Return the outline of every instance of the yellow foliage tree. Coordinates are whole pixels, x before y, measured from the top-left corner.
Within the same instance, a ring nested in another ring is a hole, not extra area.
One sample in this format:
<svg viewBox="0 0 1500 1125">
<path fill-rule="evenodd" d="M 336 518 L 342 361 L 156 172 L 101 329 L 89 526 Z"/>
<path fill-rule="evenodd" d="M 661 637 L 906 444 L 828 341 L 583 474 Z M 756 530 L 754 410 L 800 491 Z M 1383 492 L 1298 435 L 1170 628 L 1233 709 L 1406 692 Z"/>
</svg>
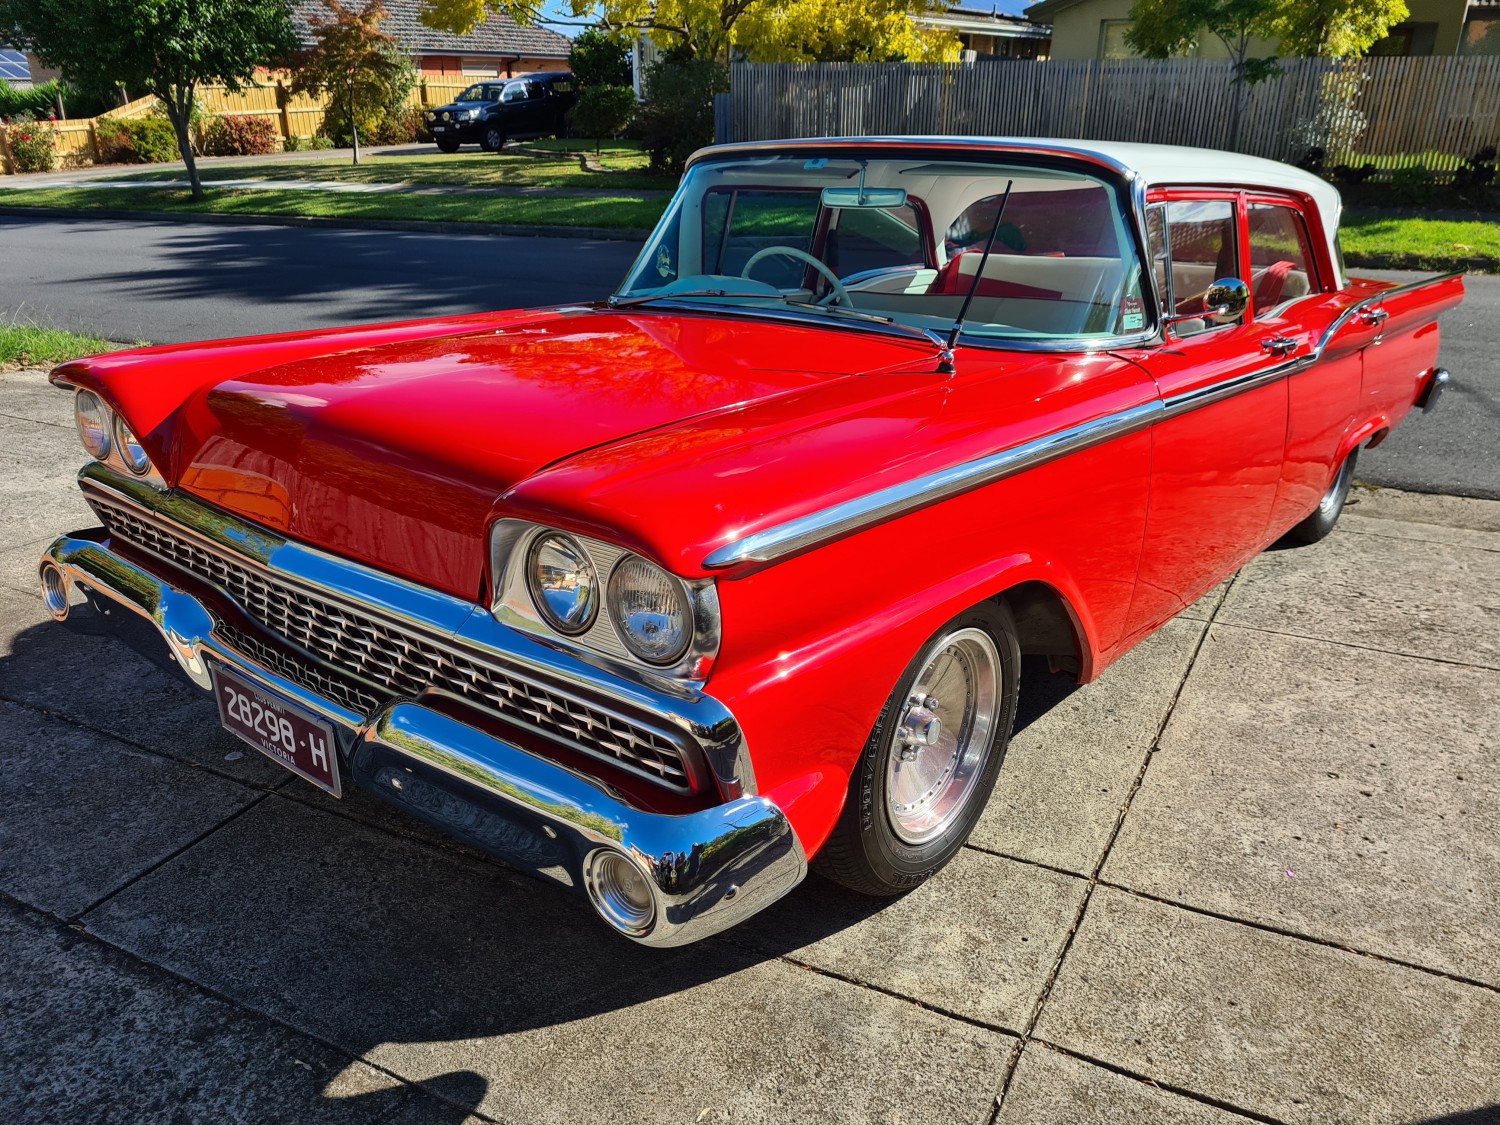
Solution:
<svg viewBox="0 0 1500 1125">
<path fill-rule="evenodd" d="M 664 47 L 681 49 L 695 56 L 725 61 L 742 56 L 757 61 L 957 61 L 959 45 L 952 33 L 918 25 L 912 17 L 941 7 L 936 0 L 872 0 L 865 4 L 851 4 L 846 0 L 569 0 L 573 15 L 609 31 L 645 34 Z M 521 23 L 538 22 L 540 8 L 527 0 L 424 0 L 421 19 L 430 26 L 459 33 L 469 32 L 493 12 L 503 13 Z"/>
</svg>

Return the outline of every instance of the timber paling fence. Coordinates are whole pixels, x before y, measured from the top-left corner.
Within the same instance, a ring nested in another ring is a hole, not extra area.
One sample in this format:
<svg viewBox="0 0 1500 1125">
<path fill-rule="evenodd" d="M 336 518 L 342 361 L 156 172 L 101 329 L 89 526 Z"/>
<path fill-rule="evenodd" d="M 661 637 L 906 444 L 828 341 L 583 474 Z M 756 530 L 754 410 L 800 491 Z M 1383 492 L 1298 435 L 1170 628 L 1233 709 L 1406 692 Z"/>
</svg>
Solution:
<svg viewBox="0 0 1500 1125">
<path fill-rule="evenodd" d="M 729 94 L 719 96 L 717 132 L 722 141 L 802 137 L 913 134 L 1039 137 L 1179 144 L 1224 149 L 1296 163 L 1321 148 L 1325 165 L 1374 163 L 1382 173 L 1419 165 L 1435 173 L 1455 170 L 1471 157 L 1500 144 L 1500 56 L 1282 60 L 1280 75 L 1251 86 L 1233 82 L 1232 64 L 1226 60 L 1075 60 L 999 61 L 957 64 L 885 63 L 734 64 Z"/>
<path fill-rule="evenodd" d="M 327 98 L 291 94 L 283 81 L 247 85 L 239 91 L 230 91 L 219 85 L 198 86 L 195 99 L 205 118 L 230 115 L 271 119 L 282 139 L 311 137 L 319 131 L 328 102 Z M 135 100 L 95 117 L 54 122 L 59 167 L 63 169 L 87 166 L 100 162 L 103 152 L 99 130 L 109 128 L 108 122 L 141 118 L 156 112 L 156 98 L 147 96 Z M 438 106 L 452 101 L 471 81 L 424 78 L 408 96 L 408 106 Z M 13 160 L 6 141 L 4 130 L 0 128 L 0 173 L 13 173 Z"/>
</svg>

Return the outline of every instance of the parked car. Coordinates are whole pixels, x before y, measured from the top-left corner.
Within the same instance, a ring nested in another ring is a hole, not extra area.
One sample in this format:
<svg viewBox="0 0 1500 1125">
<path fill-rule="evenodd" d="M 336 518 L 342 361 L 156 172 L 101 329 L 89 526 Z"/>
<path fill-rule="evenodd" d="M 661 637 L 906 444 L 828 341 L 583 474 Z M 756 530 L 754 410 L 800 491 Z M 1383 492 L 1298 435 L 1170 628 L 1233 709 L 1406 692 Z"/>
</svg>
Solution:
<svg viewBox="0 0 1500 1125">
<path fill-rule="evenodd" d="M 79 480 L 102 525 L 57 538 L 39 562 L 45 601 L 58 620 L 108 620 L 216 697 L 224 727 L 336 798 L 352 783 L 498 857 L 581 890 L 612 929 L 651 946 L 676 946 L 733 925 L 798 885 L 809 863 L 858 892 L 894 896 L 934 876 L 970 835 L 1002 768 L 1027 655 L 1085 683 L 1271 542 L 1320 540 L 1340 517 L 1357 456 L 1442 392 L 1437 316 L 1463 298 L 1459 274 L 1403 285 L 1348 277 L 1338 249 L 1339 194 L 1299 169 L 1227 153 L 1156 146 L 949 138 L 790 141 L 717 147 L 696 153 L 658 228 L 610 301 L 148 349 L 63 364 L 51 379 L 71 392 L 88 461 Z"/>
<path fill-rule="evenodd" d="M 427 127 L 439 149 L 446 153 L 456 152 L 463 143 L 474 143 L 489 152 L 500 152 L 507 140 L 529 139 L 562 134 L 566 131 L 565 114 L 577 102 L 576 81 L 570 72 L 528 74 L 521 78 L 488 80 L 475 83 L 464 90 L 453 103 L 426 111 Z"/>
</svg>

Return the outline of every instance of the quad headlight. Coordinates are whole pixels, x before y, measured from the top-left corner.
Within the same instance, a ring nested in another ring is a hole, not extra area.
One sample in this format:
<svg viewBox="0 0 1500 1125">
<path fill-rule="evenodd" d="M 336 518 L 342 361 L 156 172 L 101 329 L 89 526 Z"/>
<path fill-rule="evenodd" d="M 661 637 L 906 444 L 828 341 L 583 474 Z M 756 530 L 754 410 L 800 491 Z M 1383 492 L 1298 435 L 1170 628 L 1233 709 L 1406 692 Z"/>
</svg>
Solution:
<svg viewBox="0 0 1500 1125">
<path fill-rule="evenodd" d="M 75 396 L 75 418 L 82 444 L 93 459 L 102 461 L 108 458 L 112 445 L 111 411 L 98 395 L 88 390 L 79 390 Z"/>
<path fill-rule="evenodd" d="M 610 577 L 607 597 L 611 619 L 623 643 L 639 659 L 654 665 L 671 665 L 684 655 L 693 636 L 694 626 L 691 606 L 681 582 L 661 568 L 637 556 L 626 556 L 617 563 Z"/>
<path fill-rule="evenodd" d="M 115 447 L 126 468 L 135 475 L 144 475 L 150 470 L 151 465 L 146 451 L 123 417 L 117 414 L 114 419 L 113 430 Z"/>
<path fill-rule="evenodd" d="M 548 625 L 566 635 L 577 635 L 589 629 L 597 616 L 599 597 L 597 573 L 587 552 L 571 536 L 550 532 L 534 538 L 527 552 L 527 580 L 534 604 Z"/>
</svg>

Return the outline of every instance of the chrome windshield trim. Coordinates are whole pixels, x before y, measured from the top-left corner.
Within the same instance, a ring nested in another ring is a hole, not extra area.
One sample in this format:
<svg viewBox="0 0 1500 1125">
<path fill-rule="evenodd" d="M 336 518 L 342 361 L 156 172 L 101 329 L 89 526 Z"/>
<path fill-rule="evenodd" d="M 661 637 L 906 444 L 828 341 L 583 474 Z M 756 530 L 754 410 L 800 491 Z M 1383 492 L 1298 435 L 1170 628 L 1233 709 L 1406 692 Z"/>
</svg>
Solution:
<svg viewBox="0 0 1500 1125">
<path fill-rule="evenodd" d="M 1161 400 L 1153 401 L 1087 422 L 991 455 L 880 490 L 740 539 L 714 551 L 705 559 L 704 567 L 718 569 L 748 563 L 770 562 L 859 528 L 883 521 L 1149 426 L 1164 411 Z"/>
<path fill-rule="evenodd" d="M 747 746 L 733 713 L 712 695 L 684 688 L 669 693 L 643 678 L 605 671 L 499 623 L 484 607 L 289 540 L 179 492 L 158 495 L 156 504 L 142 504 L 126 479 L 94 462 L 79 473 L 81 488 L 106 493 L 118 503 L 131 504 L 204 543 L 210 549 L 235 556 L 317 596 L 382 618 L 438 643 L 446 643 L 535 679 L 541 686 L 597 708 L 597 695 L 635 708 L 696 742 L 726 799 L 756 793 L 756 784 Z"/>
</svg>

